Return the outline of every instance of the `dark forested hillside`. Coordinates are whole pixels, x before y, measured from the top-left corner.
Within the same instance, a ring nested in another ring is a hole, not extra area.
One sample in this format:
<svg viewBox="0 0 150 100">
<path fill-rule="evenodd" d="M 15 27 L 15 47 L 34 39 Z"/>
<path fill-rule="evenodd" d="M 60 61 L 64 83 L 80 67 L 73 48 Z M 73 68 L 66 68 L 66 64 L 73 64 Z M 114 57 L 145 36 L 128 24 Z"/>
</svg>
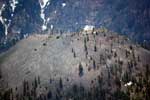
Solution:
<svg viewBox="0 0 150 100">
<path fill-rule="evenodd" d="M 12 37 L 16 39 L 21 38 L 22 38 L 26 36 L 26 34 L 29 34 L 37 32 L 41 32 L 43 27 L 44 30 L 53 28 L 53 29 L 58 31 L 73 32 L 79 31 L 81 29 L 86 25 L 93 25 L 96 27 L 105 27 L 121 34 L 124 34 L 130 37 L 131 39 L 140 43 L 144 43 L 148 45 L 150 42 L 150 7 L 150 1 L 148 0 L 114 0 L 116 1 L 108 0 L 1 0 L 0 3 L 1 12 L 1 17 L 0 24 L 0 39 L 3 43 L 6 38 L 6 33 L 8 38 Z"/>
</svg>

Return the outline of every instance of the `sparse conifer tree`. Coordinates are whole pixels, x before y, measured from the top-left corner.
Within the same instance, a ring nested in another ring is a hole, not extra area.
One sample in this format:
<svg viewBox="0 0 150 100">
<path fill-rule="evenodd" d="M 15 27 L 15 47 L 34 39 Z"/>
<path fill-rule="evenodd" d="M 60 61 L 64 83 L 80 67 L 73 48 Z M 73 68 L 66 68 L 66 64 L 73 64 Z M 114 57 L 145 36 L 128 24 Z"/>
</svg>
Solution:
<svg viewBox="0 0 150 100">
<path fill-rule="evenodd" d="M 94 47 L 94 51 L 97 52 L 97 48 L 95 43 Z"/>
<path fill-rule="evenodd" d="M 38 76 L 38 84 L 40 84 L 40 76 Z"/>
<path fill-rule="evenodd" d="M 93 60 L 93 68 L 96 69 L 96 63 L 94 59 Z"/>
<path fill-rule="evenodd" d="M 36 78 L 35 76 L 34 85 L 35 90 L 36 89 L 38 85 L 38 83 Z"/>
<path fill-rule="evenodd" d="M 48 100 L 52 98 L 52 93 L 49 89 L 49 91 L 47 95 Z"/>
<path fill-rule="evenodd" d="M 62 77 L 61 79 L 60 77 L 59 84 L 59 88 L 62 89 L 63 87 Z"/>
<path fill-rule="evenodd" d="M 81 77 L 83 74 L 83 67 L 81 63 L 79 65 L 79 76 Z"/>
</svg>

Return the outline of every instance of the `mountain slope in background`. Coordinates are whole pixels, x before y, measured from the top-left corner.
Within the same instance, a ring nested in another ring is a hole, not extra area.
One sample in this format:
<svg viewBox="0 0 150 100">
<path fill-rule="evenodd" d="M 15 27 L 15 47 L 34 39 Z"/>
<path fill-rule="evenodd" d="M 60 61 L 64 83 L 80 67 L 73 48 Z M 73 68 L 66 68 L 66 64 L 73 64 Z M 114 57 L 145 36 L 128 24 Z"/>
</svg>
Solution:
<svg viewBox="0 0 150 100">
<path fill-rule="evenodd" d="M 117 0 L 113 1 L 109 0 L 75 0 L 77 1 L 71 0 L 16 0 L 1 0 L 0 3 L 0 12 L 1 10 L 0 19 L 0 32 L 1 48 L 6 48 L 3 46 L 3 42 L 5 46 L 6 38 L 9 45 L 11 40 L 18 40 L 21 38 L 25 37 L 29 34 L 34 33 L 40 33 L 41 31 L 50 29 L 51 30 L 65 32 L 76 32 L 83 28 L 86 25 L 93 25 L 96 27 L 105 27 L 113 31 L 117 32 L 121 34 L 125 34 L 133 40 L 137 42 L 142 43 L 144 42 L 145 44 L 149 45 L 150 41 L 150 33 L 149 35 L 150 29 L 150 1 L 148 0 L 125 0 L 127 1 Z M 7 34 L 7 39 L 6 37 Z"/>
<path fill-rule="evenodd" d="M 11 98 L 18 100 L 23 100 L 23 98 L 29 98 L 29 100 L 69 100 L 107 100 L 109 99 L 114 100 L 120 100 L 139 99 L 148 100 L 150 95 L 149 89 L 150 69 L 149 70 L 150 62 L 150 52 L 142 48 L 138 45 L 133 44 L 127 37 L 118 35 L 117 33 L 114 33 L 105 29 L 98 29 L 92 32 L 84 32 L 64 34 L 50 35 L 38 35 L 36 34 L 24 39 L 19 42 L 13 47 L 1 56 L 0 70 L 1 74 L 1 87 L 0 100 L 7 100 Z"/>
</svg>

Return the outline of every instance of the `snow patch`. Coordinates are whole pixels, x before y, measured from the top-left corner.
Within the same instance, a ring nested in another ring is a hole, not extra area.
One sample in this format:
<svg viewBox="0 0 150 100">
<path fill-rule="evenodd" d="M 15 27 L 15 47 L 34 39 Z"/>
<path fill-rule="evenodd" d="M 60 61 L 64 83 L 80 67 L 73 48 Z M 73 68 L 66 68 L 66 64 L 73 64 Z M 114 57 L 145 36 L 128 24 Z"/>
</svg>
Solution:
<svg viewBox="0 0 150 100">
<path fill-rule="evenodd" d="M 13 15 L 15 14 L 11 14 L 11 17 L 15 16 Z"/>
<path fill-rule="evenodd" d="M 6 24 L 5 21 L 6 20 L 8 20 L 4 18 L 3 20 L 3 17 L 1 15 L 3 10 L 5 9 L 5 4 L 3 4 L 0 10 L 0 20 L 3 25 L 4 25 L 5 29 L 5 36 L 7 36 L 8 32 L 8 26 L 10 26 Z"/>
<path fill-rule="evenodd" d="M 47 29 L 47 26 L 46 25 L 42 25 L 42 29 L 43 31 Z"/>
<path fill-rule="evenodd" d="M 57 12 L 55 9 L 54 13 L 56 14 Z"/>
<path fill-rule="evenodd" d="M 47 21 L 45 18 L 44 9 L 47 4 L 49 4 L 49 0 L 39 0 L 39 1 L 41 8 L 41 12 L 40 16 L 43 20 L 42 30 L 46 30 L 47 28 L 47 23 L 49 19 Z"/>
<path fill-rule="evenodd" d="M 51 31 L 54 27 L 53 24 L 52 26 L 51 24 Z"/>
<path fill-rule="evenodd" d="M 40 5 L 42 9 L 45 7 L 49 0 L 40 0 Z"/>
<path fill-rule="evenodd" d="M 44 15 L 43 10 L 40 15 L 43 20 L 45 20 L 45 13 Z"/>
<path fill-rule="evenodd" d="M 85 25 L 83 29 L 83 33 L 81 34 L 88 34 L 92 33 L 95 27 L 96 26 L 90 25 Z"/>
<path fill-rule="evenodd" d="M 74 23 L 77 25 L 78 25 L 78 22 Z"/>
<path fill-rule="evenodd" d="M 127 87 L 125 86 L 131 86 L 133 83 L 131 81 L 127 83 L 123 86 Z"/>
<path fill-rule="evenodd" d="M 62 7 L 65 7 L 66 5 L 66 3 L 62 3 Z"/>
<path fill-rule="evenodd" d="M 48 18 L 47 21 L 50 21 L 50 18 Z"/>
<path fill-rule="evenodd" d="M 86 26 L 82 29 L 85 31 L 92 31 L 95 27 L 96 26 L 90 25 L 84 25 Z"/>
<path fill-rule="evenodd" d="M 12 0 L 11 2 L 10 0 L 10 6 L 12 7 L 13 13 L 15 9 L 17 4 L 18 4 L 18 1 L 16 0 Z"/>
<path fill-rule="evenodd" d="M 3 9 L 4 11 L 5 4 L 3 4 L 0 10 L 0 21 L 3 23 L 4 22 L 2 16 L 1 16 Z"/>
<path fill-rule="evenodd" d="M 24 34 L 23 37 L 26 38 L 30 35 L 27 34 Z"/>
</svg>

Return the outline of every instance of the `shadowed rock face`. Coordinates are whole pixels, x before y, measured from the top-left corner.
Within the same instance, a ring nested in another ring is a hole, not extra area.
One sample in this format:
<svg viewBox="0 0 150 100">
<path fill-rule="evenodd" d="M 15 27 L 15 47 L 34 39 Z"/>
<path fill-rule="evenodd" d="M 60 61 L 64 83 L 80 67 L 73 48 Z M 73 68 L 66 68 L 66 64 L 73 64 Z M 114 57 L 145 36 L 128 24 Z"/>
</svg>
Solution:
<svg viewBox="0 0 150 100">
<path fill-rule="evenodd" d="M 10 24 L 8 27 L 8 37 L 12 37 L 16 38 L 16 35 L 19 35 L 20 38 L 24 37 L 25 34 L 37 33 L 41 32 L 41 29 L 44 23 L 44 28 L 49 28 L 53 25 L 55 30 L 69 31 L 73 31 L 74 32 L 78 31 L 86 25 L 88 24 L 91 25 L 96 25 L 94 26 L 99 27 L 103 26 L 109 28 L 109 29 L 122 34 L 125 34 L 134 40 L 139 41 L 137 42 L 142 43 L 145 39 L 149 44 L 150 36 L 149 32 L 150 26 L 150 13 L 149 15 L 150 9 L 150 1 L 148 0 L 125 0 L 127 1 L 117 0 L 114 1 L 110 0 L 75 0 L 77 1 L 71 0 L 49 0 L 43 9 L 43 13 L 45 14 L 45 21 L 41 16 L 41 10 L 40 4 L 38 0 L 17 0 L 18 2 L 14 11 L 12 11 L 11 3 L 9 3 L 13 0 L 2 0 L 4 1 L 0 1 L 0 5 L 5 4 L 6 5 L 4 10 L 2 13 L 2 17 L 6 19 L 8 19 L 4 22 L 8 25 L 8 21 L 11 20 Z M 1 41 L 5 36 L 4 34 L 5 32 L 4 27 L 5 26 L 0 24 L 0 37 Z M 13 14 L 13 16 L 10 15 Z"/>
<path fill-rule="evenodd" d="M 30 97 L 34 100 L 37 98 L 40 100 L 59 99 L 65 100 L 70 98 L 80 100 L 98 100 L 101 98 L 102 100 L 115 99 L 127 100 L 130 98 L 146 98 L 146 96 L 143 94 L 144 88 L 148 89 L 147 84 L 149 84 L 149 68 L 150 52 L 144 49 L 139 46 L 134 44 L 127 38 L 123 36 L 120 36 L 105 29 L 99 29 L 91 33 L 86 34 L 78 33 L 74 33 L 59 35 L 32 35 L 27 38 L 22 40 L 0 57 L 2 60 L 0 64 L 1 72 L 1 90 L 6 90 L 5 94 L 1 93 L 0 98 L 5 98 L 4 100 L 8 99 L 12 93 L 18 94 L 17 100 L 21 100 L 23 98 Z M 135 90 L 141 87 L 141 91 L 137 91 Z M 146 81 L 145 83 L 141 82 L 141 79 Z M 138 86 L 138 84 L 142 84 L 143 87 Z M 149 95 L 149 91 L 145 94 Z M 7 88 L 13 88 L 10 90 Z M 139 93 L 141 94 L 139 97 Z"/>
</svg>

